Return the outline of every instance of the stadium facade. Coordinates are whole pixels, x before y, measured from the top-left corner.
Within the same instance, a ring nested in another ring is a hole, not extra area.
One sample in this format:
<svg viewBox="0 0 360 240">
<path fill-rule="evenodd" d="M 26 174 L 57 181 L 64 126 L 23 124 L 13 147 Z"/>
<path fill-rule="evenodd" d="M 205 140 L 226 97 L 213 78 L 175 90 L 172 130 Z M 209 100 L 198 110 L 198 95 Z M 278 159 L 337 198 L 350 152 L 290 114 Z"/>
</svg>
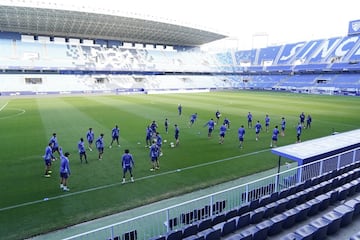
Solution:
<svg viewBox="0 0 360 240">
<path fill-rule="evenodd" d="M 349 36 L 320 39 L 247 50 L 226 50 L 214 53 L 201 51 L 199 45 L 226 38 L 223 34 L 185 26 L 151 20 L 118 15 L 117 11 L 109 11 L 86 9 L 72 9 L 54 4 L 36 5 L 31 1 L 8 1 L 0 5 L 0 78 L 2 83 L 1 95 L 80 93 L 134 93 L 165 92 L 177 90 L 245 89 L 255 89 L 327 94 L 360 95 L 360 48 L 359 21 L 349 22 Z"/>
</svg>

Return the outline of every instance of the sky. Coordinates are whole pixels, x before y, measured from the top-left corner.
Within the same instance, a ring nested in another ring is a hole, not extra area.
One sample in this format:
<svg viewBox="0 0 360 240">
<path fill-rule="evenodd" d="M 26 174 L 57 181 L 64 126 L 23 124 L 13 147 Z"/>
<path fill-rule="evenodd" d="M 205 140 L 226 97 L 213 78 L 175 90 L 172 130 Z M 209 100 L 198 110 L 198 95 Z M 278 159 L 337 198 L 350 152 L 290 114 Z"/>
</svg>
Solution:
<svg viewBox="0 0 360 240">
<path fill-rule="evenodd" d="M 224 41 L 231 45 L 235 45 L 241 49 L 247 49 L 253 47 L 258 44 L 265 44 L 270 45 L 288 43 L 314 39 L 319 39 L 333 37 L 345 36 L 347 33 L 349 20 L 360 20 L 359 4 L 359 0 L 267 0 L 183 0 L 179 1 L 163 0 L 87 0 L 30 0 L 34 2 L 61 2 L 62 4 L 79 5 L 84 5 L 89 7 L 115 9 L 125 12 L 136 13 L 163 19 L 169 19 L 180 23 L 218 32 L 227 35 L 236 40 L 232 40 Z"/>
</svg>

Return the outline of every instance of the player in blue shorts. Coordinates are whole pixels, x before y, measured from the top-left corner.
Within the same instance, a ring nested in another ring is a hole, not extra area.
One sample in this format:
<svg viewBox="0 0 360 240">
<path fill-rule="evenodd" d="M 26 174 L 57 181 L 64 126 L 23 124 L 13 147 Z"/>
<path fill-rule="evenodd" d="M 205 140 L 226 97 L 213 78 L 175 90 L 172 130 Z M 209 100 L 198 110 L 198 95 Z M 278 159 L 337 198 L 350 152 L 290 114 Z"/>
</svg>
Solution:
<svg viewBox="0 0 360 240">
<path fill-rule="evenodd" d="M 150 148 L 150 154 L 149 152 L 152 168 L 151 167 L 150 171 L 154 171 L 160 168 L 159 165 L 159 159 L 158 161 L 159 155 L 159 150 L 158 145 L 157 145 L 155 140 L 153 140 L 153 142 Z"/>
<path fill-rule="evenodd" d="M 181 116 L 182 112 L 182 105 L 180 104 L 178 104 L 178 115 Z"/>
<path fill-rule="evenodd" d="M 120 130 L 118 126 L 119 125 L 115 125 L 115 126 L 112 130 L 111 134 L 112 138 L 112 140 L 109 146 L 109 148 L 112 148 L 112 145 L 114 141 L 116 141 L 118 146 L 119 147 L 120 147 L 119 140 Z"/>
<path fill-rule="evenodd" d="M 197 118 L 197 113 L 195 113 L 191 115 L 190 118 L 189 127 L 191 127 L 195 122 Z"/>
<path fill-rule="evenodd" d="M 150 147 L 151 145 L 152 139 L 151 141 L 152 137 L 152 131 L 150 127 L 151 126 L 147 126 L 146 131 L 146 143 L 145 147 Z"/>
<path fill-rule="evenodd" d="M 164 126 L 165 128 L 165 132 L 168 134 L 169 121 L 168 118 L 165 118 Z"/>
<path fill-rule="evenodd" d="M 124 152 L 124 154 L 122 156 L 122 162 L 123 176 L 122 183 L 123 185 L 126 181 L 125 178 L 126 172 L 128 172 L 129 171 L 131 179 L 130 177 L 130 180 L 132 182 L 134 182 L 133 173 L 132 175 L 132 170 L 134 166 L 134 162 L 132 154 L 131 155 L 129 149 L 125 149 Z"/>
<path fill-rule="evenodd" d="M 159 151 L 159 156 L 162 156 L 163 155 L 162 150 L 162 137 L 159 132 L 156 132 L 156 143 L 158 147 Z"/>
<path fill-rule="evenodd" d="M 310 114 L 307 116 L 306 123 L 306 129 L 311 128 L 312 118 Z"/>
<path fill-rule="evenodd" d="M 299 120 L 301 125 L 304 127 L 305 127 L 305 115 L 303 111 L 299 116 Z"/>
<path fill-rule="evenodd" d="M 52 149 L 53 153 L 58 152 L 58 153 L 60 157 L 59 146 L 57 138 L 57 134 L 55 133 L 54 132 L 52 136 L 49 141 L 50 142 L 54 143 L 53 144 L 53 145 Z M 55 156 L 52 160 L 54 161 L 55 160 Z"/>
<path fill-rule="evenodd" d="M 223 124 L 223 126 L 222 124 L 219 130 L 220 131 L 219 136 L 219 144 L 223 144 L 224 142 L 224 140 L 227 128 L 226 125 Z"/>
<path fill-rule="evenodd" d="M 89 128 L 88 132 L 87 132 L 86 136 L 88 143 L 88 147 L 91 152 L 92 150 L 92 146 L 95 136 L 93 131 L 92 128 Z"/>
<path fill-rule="evenodd" d="M 268 114 L 266 114 L 265 119 L 265 129 L 267 133 L 269 131 L 270 123 L 270 118 Z"/>
<path fill-rule="evenodd" d="M 44 177 L 51 177 L 52 169 L 51 171 L 52 161 L 54 159 L 52 147 L 53 147 L 53 142 L 49 142 L 48 146 L 45 149 L 45 153 L 43 157 L 45 164 L 45 170 Z"/>
<path fill-rule="evenodd" d="M 226 117 L 225 117 L 223 122 L 224 126 L 225 124 L 227 128 L 230 129 L 230 120 Z"/>
<path fill-rule="evenodd" d="M 239 147 L 240 148 L 244 147 L 243 146 L 245 131 L 245 129 L 243 125 L 241 125 L 241 126 L 238 130 Z"/>
<path fill-rule="evenodd" d="M 214 120 L 211 118 L 204 126 L 204 127 L 208 126 L 208 137 L 209 139 L 212 135 L 213 129 L 214 131 L 215 124 Z"/>
<path fill-rule="evenodd" d="M 179 132 L 180 132 L 179 128 L 177 124 L 174 125 L 175 129 L 175 135 L 174 133 L 175 141 L 175 146 L 178 146 L 179 144 Z"/>
<path fill-rule="evenodd" d="M 221 114 L 219 110 L 218 109 L 215 113 L 216 121 L 216 123 L 218 123 L 221 116 Z"/>
<path fill-rule="evenodd" d="M 262 128 L 262 126 L 260 122 L 258 120 L 255 126 L 256 140 L 257 142 L 259 139 L 259 135 Z"/>
<path fill-rule="evenodd" d="M 297 135 L 297 139 L 296 143 L 300 143 L 301 141 L 301 136 L 303 125 L 300 123 L 298 123 L 298 125 L 296 129 Z"/>
<path fill-rule="evenodd" d="M 283 117 L 282 116 L 281 123 L 281 136 L 285 136 L 286 123 L 286 119 Z"/>
<path fill-rule="evenodd" d="M 277 124 L 273 130 L 272 136 L 272 140 L 270 146 L 271 147 L 276 147 L 277 145 L 278 138 L 279 132 Z"/>
<path fill-rule="evenodd" d="M 87 163 L 88 163 L 87 158 L 85 146 L 83 138 L 80 138 L 80 141 L 78 143 L 78 150 L 81 164 L 83 161 L 83 157 L 85 161 Z"/>
<path fill-rule="evenodd" d="M 252 120 L 253 116 L 252 116 L 251 112 L 248 112 L 247 118 L 248 120 L 248 128 L 252 128 Z"/>
<path fill-rule="evenodd" d="M 104 145 L 105 145 L 103 137 L 104 137 L 104 135 L 102 132 L 98 138 L 95 143 L 96 145 L 97 151 L 98 149 L 98 159 L 101 160 L 102 160 L 103 155 L 104 151 Z"/>
<path fill-rule="evenodd" d="M 68 158 L 70 154 L 71 153 L 67 152 L 66 151 L 64 155 L 61 148 L 59 149 L 61 162 L 60 163 L 60 189 L 64 190 L 62 191 L 67 191 L 71 190 L 67 187 L 67 180 L 71 173 L 70 170 L 69 162 L 69 158 Z"/>
</svg>

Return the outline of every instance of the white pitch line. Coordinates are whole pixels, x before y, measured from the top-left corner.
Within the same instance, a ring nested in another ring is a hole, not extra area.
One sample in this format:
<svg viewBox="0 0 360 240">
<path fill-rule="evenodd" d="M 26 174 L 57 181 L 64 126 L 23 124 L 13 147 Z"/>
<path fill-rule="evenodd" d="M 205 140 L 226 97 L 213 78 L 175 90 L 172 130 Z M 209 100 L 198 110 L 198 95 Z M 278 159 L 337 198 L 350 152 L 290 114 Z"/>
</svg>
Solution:
<svg viewBox="0 0 360 240">
<path fill-rule="evenodd" d="M 0 112 L 7 106 L 9 102 L 7 102 L 0 108 Z"/>
<path fill-rule="evenodd" d="M 53 197 L 44 198 L 44 199 L 19 204 L 6 207 L 0 208 L 0 212 L 25 206 L 33 205 L 39 203 L 47 201 L 59 199 L 68 197 L 94 191 L 108 188 L 113 187 L 118 185 L 122 185 L 122 184 L 119 180 L 119 182 L 111 184 L 101 186 L 87 189 L 80 191 L 67 193 Z M 148 179 L 157 177 L 171 174 L 176 173 L 183 171 L 206 166 L 224 162 L 235 159 L 249 156 L 258 154 L 264 152 L 269 151 L 269 149 L 265 149 L 263 150 L 249 153 L 232 157 L 221 159 L 214 161 L 182 168 L 160 173 L 158 174 L 150 175 L 139 178 L 137 178 L 135 182 Z"/>
</svg>

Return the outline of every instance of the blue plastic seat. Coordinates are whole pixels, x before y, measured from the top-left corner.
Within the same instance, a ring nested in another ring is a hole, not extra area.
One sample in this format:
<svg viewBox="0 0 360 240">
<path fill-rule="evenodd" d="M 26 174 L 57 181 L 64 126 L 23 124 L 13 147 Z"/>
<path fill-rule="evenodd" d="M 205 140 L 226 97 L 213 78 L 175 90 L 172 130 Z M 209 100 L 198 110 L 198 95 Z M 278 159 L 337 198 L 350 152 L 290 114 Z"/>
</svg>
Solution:
<svg viewBox="0 0 360 240">
<path fill-rule="evenodd" d="M 297 209 L 298 211 L 296 218 L 296 222 L 300 222 L 306 220 L 308 216 L 308 213 L 310 209 L 310 206 L 308 204 L 304 203 L 304 204 L 299 205 L 295 207 L 296 211 Z"/>
<path fill-rule="evenodd" d="M 330 204 L 330 196 L 325 194 L 322 194 L 316 197 L 316 199 L 320 201 L 319 207 L 319 211 L 322 211 L 328 208 Z"/>
<path fill-rule="evenodd" d="M 243 227 L 248 226 L 250 223 L 250 213 L 246 213 L 242 215 L 237 218 L 237 229 L 239 229 Z"/>
<path fill-rule="evenodd" d="M 331 212 L 326 213 L 321 217 L 329 222 L 328 224 L 327 235 L 331 235 L 337 232 L 340 228 L 341 221 L 342 215 L 334 211 L 329 211 Z"/>
<path fill-rule="evenodd" d="M 347 201 L 344 204 L 344 205 L 354 208 L 353 218 L 357 217 L 360 213 L 360 201 L 359 201 L 356 199 L 351 199 Z"/>
<path fill-rule="evenodd" d="M 300 235 L 302 240 L 310 240 L 315 239 L 314 236 L 315 236 L 316 228 L 311 225 L 308 224 L 296 229 L 294 233 Z"/>
<path fill-rule="evenodd" d="M 283 228 L 288 228 L 293 227 L 293 226 L 296 222 L 296 218 L 299 211 L 295 209 L 290 209 L 286 211 L 282 214 L 286 216 L 286 219 L 283 224 Z"/>
<path fill-rule="evenodd" d="M 182 228 L 182 238 L 185 238 L 198 233 L 198 226 L 195 224 L 191 224 L 193 225 L 186 226 Z"/>
<path fill-rule="evenodd" d="M 321 240 L 326 239 L 327 235 L 328 228 L 328 224 L 329 222 L 323 218 L 320 217 L 310 222 L 309 224 L 315 228 L 316 230 L 314 234 L 314 239 L 319 240 Z"/>
<path fill-rule="evenodd" d="M 340 227 L 344 227 L 348 225 L 352 222 L 354 212 L 354 208 L 345 205 L 341 205 L 335 208 L 334 207 L 334 212 L 341 214 L 341 222 Z"/>
<path fill-rule="evenodd" d="M 317 214 L 319 212 L 320 200 L 316 199 L 312 199 L 308 201 L 305 204 L 309 205 L 310 207 L 308 214 L 308 216 L 312 216 Z"/>
</svg>

